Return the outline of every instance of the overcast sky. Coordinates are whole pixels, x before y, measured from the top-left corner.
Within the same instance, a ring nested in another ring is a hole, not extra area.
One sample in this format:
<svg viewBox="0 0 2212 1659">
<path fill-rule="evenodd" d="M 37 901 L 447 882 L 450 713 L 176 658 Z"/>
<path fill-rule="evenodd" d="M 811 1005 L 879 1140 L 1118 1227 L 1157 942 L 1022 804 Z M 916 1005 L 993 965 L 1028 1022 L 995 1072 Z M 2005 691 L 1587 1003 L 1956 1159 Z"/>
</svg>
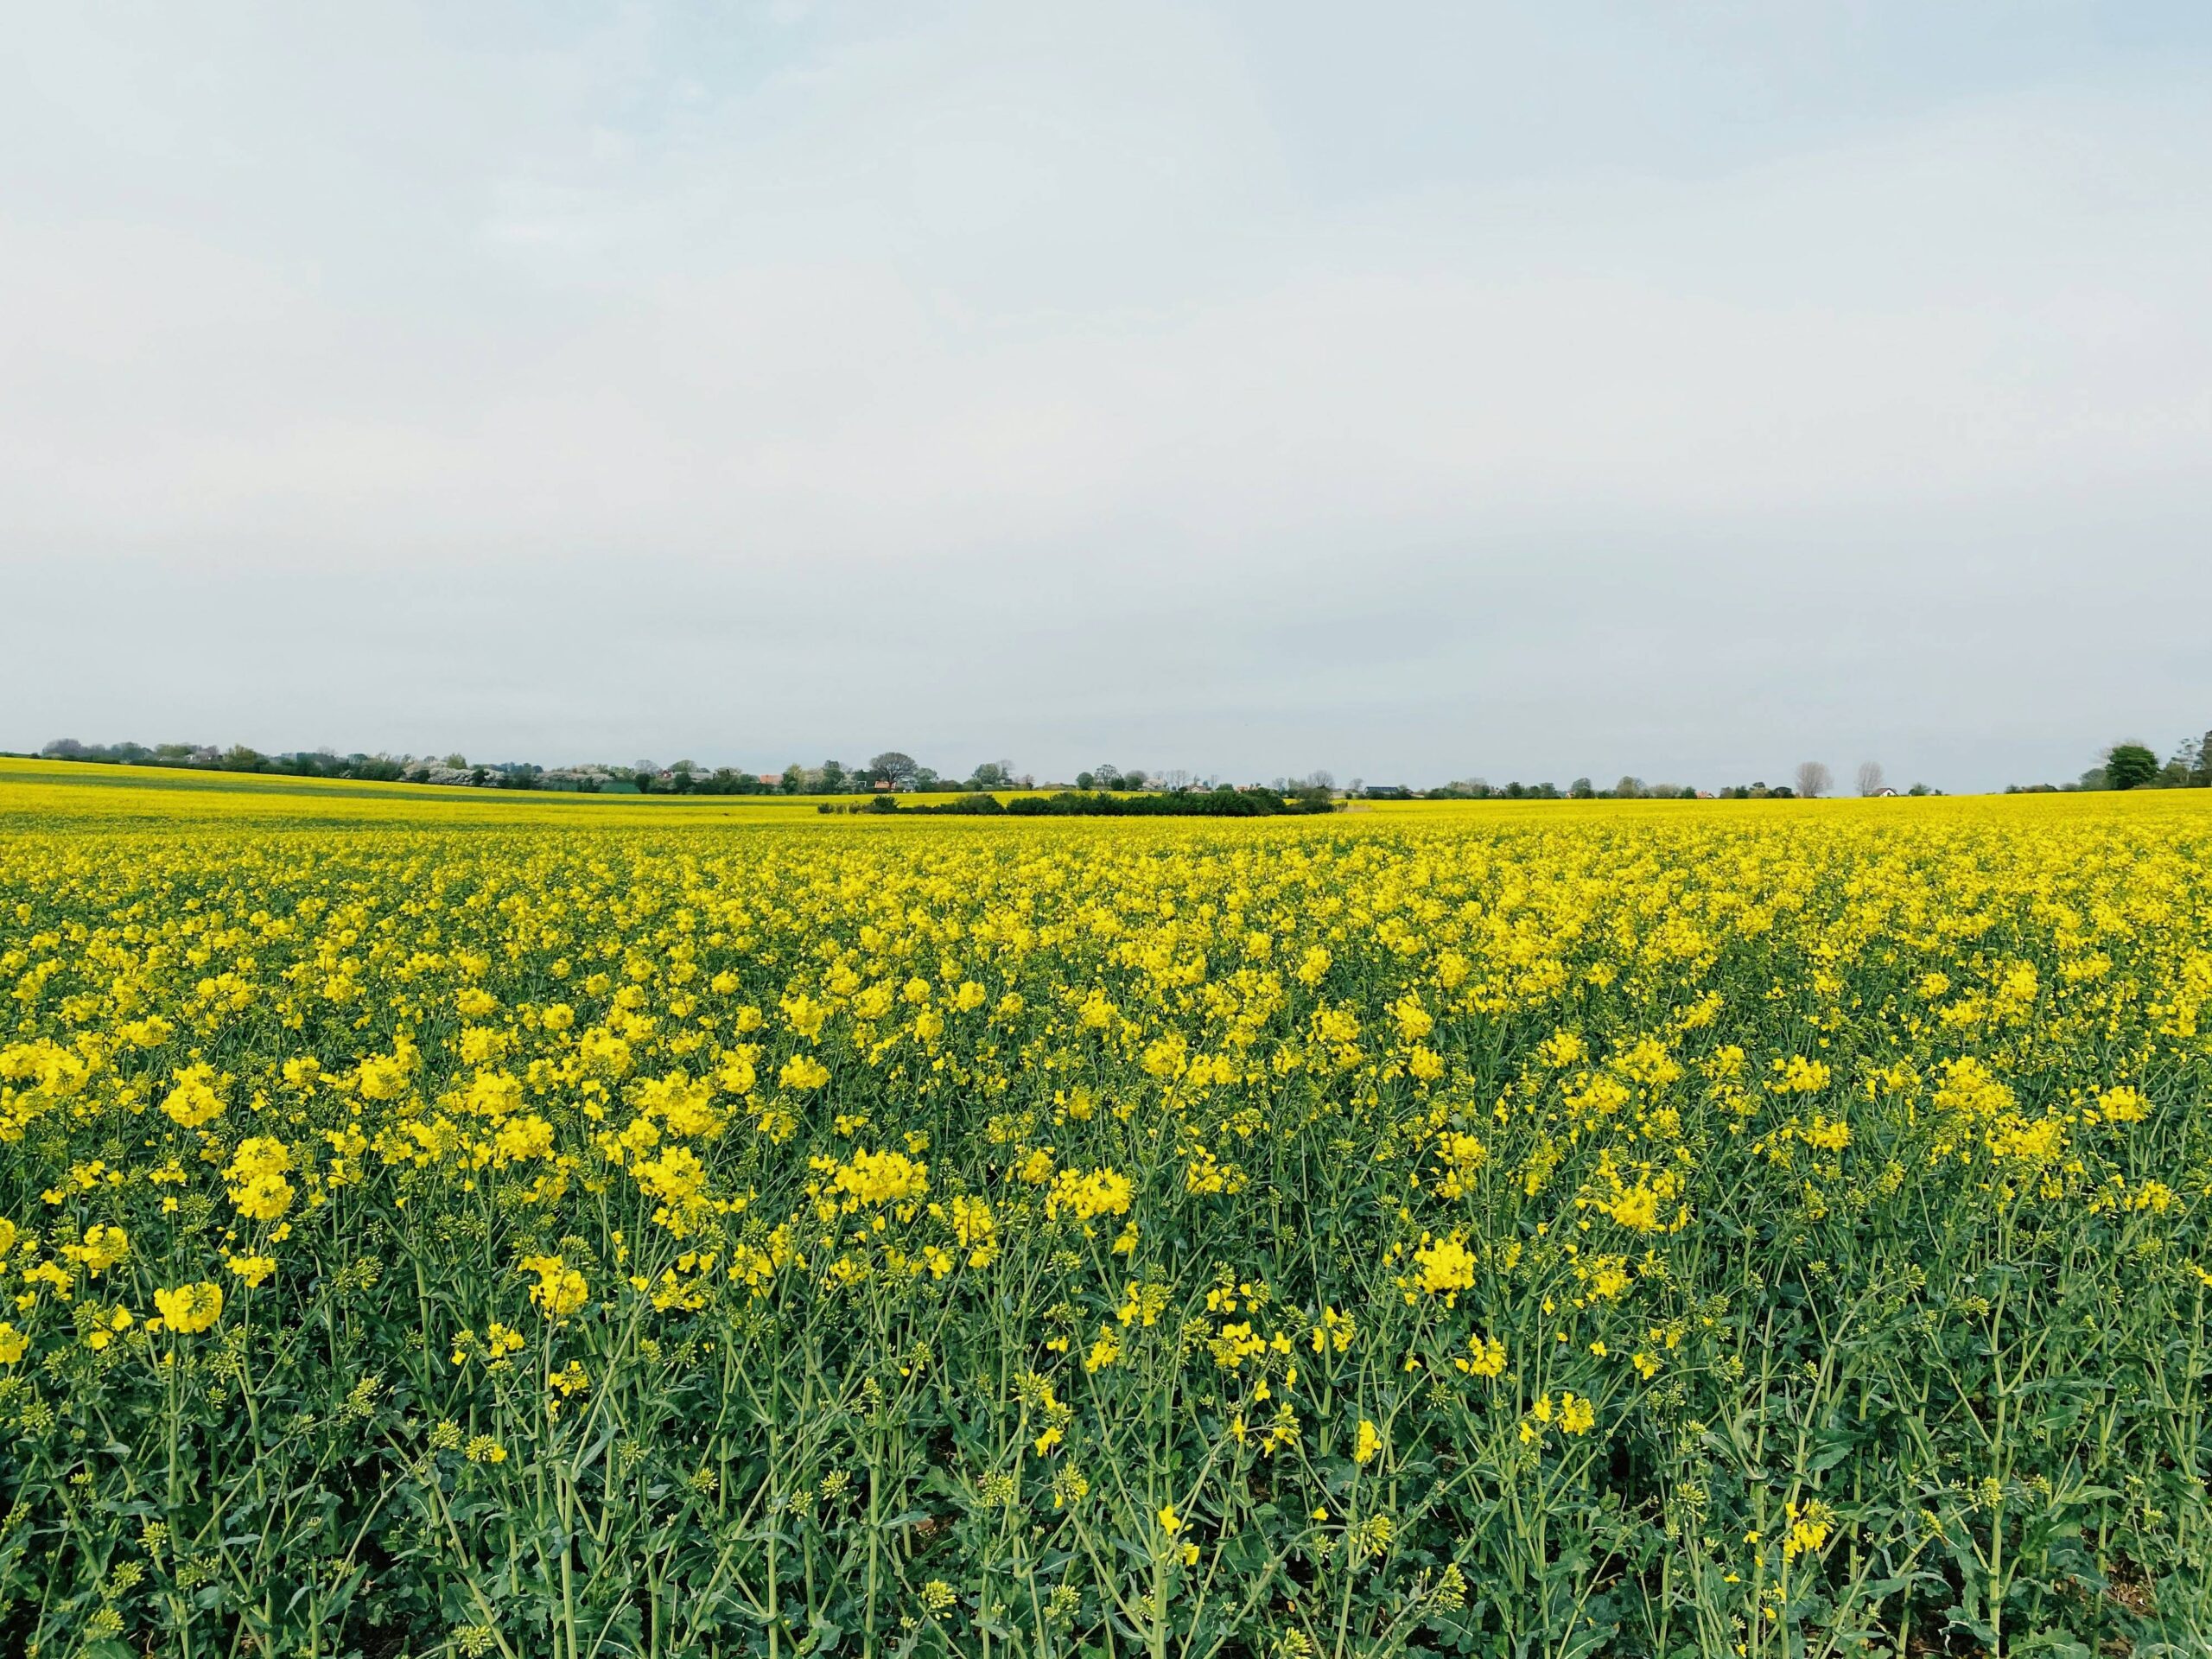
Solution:
<svg viewBox="0 0 2212 1659">
<path fill-rule="evenodd" d="M 2171 749 L 2212 724 L 2212 6 L 2016 0 L 1474 4 L 1113 3 L 114 5 L 14 6 L 0 90 L 0 747 L 73 737 L 774 766 L 900 747 L 950 772 L 997 757 L 1046 776 L 1103 761 L 1260 778 L 1327 766 L 1341 779 L 1777 780 L 1808 757 L 1965 790 L 2076 773 L 2117 737 Z"/>
</svg>

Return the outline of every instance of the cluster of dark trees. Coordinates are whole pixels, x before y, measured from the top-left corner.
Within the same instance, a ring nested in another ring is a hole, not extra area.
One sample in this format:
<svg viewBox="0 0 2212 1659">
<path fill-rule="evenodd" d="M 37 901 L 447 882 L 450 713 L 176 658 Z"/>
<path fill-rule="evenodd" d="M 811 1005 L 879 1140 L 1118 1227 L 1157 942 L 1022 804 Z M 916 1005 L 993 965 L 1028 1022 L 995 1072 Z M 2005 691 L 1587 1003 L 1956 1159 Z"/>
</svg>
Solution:
<svg viewBox="0 0 2212 1659">
<path fill-rule="evenodd" d="M 2184 739 L 2164 764 L 2149 747 L 2133 740 L 2110 745 L 2096 766 L 2084 772 L 2074 783 L 2056 785 L 2048 784 L 2008 786 L 2006 793 L 2084 791 L 2122 791 L 2143 788 L 2212 787 L 2212 731 L 2207 731 L 2201 739 Z"/>
<path fill-rule="evenodd" d="M 1330 791 L 1301 785 L 1287 791 L 1259 785 L 1116 794 L 1096 791 L 1065 791 L 1048 795 L 1019 797 L 1003 803 L 991 793 L 968 794 L 940 805 L 901 808 L 890 795 L 880 795 L 868 804 L 870 811 L 906 814 L 1034 817 L 1246 817 L 1323 813 L 1335 810 L 1338 804 Z M 818 810 L 828 813 L 840 809 L 826 802 Z"/>
</svg>

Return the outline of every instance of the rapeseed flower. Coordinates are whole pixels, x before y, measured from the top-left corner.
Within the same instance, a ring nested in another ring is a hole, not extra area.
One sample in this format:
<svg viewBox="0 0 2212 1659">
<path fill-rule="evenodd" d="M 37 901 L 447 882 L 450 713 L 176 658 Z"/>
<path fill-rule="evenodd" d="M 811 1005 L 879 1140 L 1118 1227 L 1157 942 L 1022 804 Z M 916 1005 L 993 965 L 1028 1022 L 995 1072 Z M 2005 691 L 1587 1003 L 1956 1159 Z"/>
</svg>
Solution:
<svg viewBox="0 0 2212 1659">
<path fill-rule="evenodd" d="M 173 1332 L 198 1333 L 211 1328 L 221 1316 L 225 1294 L 218 1283 L 201 1281 L 177 1287 L 156 1289 L 153 1298 L 165 1327 Z"/>
</svg>

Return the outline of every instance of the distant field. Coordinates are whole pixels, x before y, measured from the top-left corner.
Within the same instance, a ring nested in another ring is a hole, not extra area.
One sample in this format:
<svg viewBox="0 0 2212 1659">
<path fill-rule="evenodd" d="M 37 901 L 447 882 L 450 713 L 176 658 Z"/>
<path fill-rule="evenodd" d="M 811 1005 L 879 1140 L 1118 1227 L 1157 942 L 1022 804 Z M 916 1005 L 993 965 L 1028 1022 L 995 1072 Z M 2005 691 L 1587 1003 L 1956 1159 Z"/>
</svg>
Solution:
<svg viewBox="0 0 2212 1659">
<path fill-rule="evenodd" d="M 1409 804 L 1300 819 L 1015 821 L 816 814 L 810 801 L 580 798 L 4 762 L 0 812 L 0 1654 L 652 1659 L 1625 1659 L 2175 1656 L 2212 1652 L 2212 792 L 1875 802 Z"/>
<path fill-rule="evenodd" d="M 824 799 L 849 803 L 851 797 L 591 795 L 296 778 L 276 775 L 0 758 L 0 817 L 60 813 L 76 818 L 170 819 L 245 817 L 313 821 L 531 822 L 665 822 L 671 813 L 702 821 L 760 822 L 820 817 L 816 806 Z"/>
</svg>

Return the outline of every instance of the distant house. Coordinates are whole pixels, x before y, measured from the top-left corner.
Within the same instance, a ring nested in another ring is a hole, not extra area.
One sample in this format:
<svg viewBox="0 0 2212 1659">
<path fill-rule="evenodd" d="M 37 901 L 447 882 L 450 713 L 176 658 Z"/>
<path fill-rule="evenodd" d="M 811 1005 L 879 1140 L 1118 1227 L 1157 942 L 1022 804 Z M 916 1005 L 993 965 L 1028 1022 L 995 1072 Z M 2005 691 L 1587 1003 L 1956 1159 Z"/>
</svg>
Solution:
<svg viewBox="0 0 2212 1659">
<path fill-rule="evenodd" d="M 760 784 L 772 787 L 779 787 L 782 782 L 782 773 L 764 773 L 756 775 Z"/>
<path fill-rule="evenodd" d="M 1899 792 L 1892 787 L 1885 786 L 1873 791 L 1874 795 L 1878 798 L 1896 798 Z"/>
<path fill-rule="evenodd" d="M 876 779 L 872 787 L 878 791 L 888 792 L 893 790 L 893 785 L 888 779 Z"/>
</svg>

